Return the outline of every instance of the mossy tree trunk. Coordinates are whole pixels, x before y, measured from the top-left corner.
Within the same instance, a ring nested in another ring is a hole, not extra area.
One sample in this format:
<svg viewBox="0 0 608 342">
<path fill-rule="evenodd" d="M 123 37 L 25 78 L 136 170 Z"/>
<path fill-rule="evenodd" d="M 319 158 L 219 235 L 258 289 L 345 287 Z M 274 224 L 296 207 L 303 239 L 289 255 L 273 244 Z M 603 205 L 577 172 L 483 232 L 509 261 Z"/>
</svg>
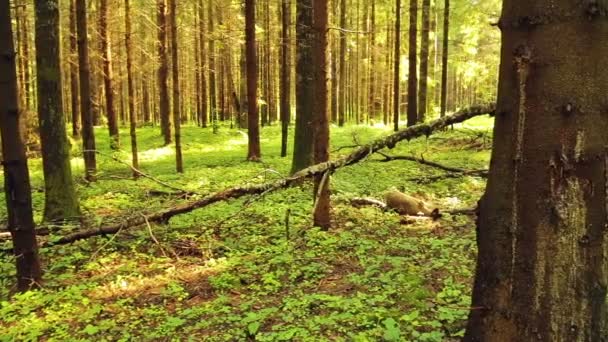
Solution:
<svg viewBox="0 0 608 342">
<path fill-rule="evenodd" d="M 67 136 L 62 102 L 60 57 L 59 13 L 57 0 L 47 0 L 35 2 L 36 22 L 35 31 L 38 101 L 38 111 L 45 186 L 45 199 L 44 220 L 51 222 L 69 219 L 76 219 L 80 216 L 80 212 L 71 170 L 69 150 L 70 146 Z"/>
<path fill-rule="evenodd" d="M 502 48 L 494 144 L 487 190 L 480 203 L 480 214 L 478 222 L 478 243 L 479 251 L 471 312 L 465 341 L 605 341 L 608 334 L 608 310 L 606 298 L 608 282 L 608 118 L 606 114 L 606 95 L 608 91 L 608 26 L 606 1 L 542 0 L 537 1 L 505 0 L 499 26 L 502 32 Z"/>
<path fill-rule="evenodd" d="M 77 39 L 79 62 L 79 76 L 80 88 L 81 110 L 83 153 L 85 165 L 85 178 L 89 181 L 94 181 L 96 176 L 96 151 L 94 129 L 94 121 L 92 108 L 91 81 L 88 45 L 87 22 L 87 12 L 86 0 L 76 0 L 76 16 L 78 40 Z M 47 96 L 46 93 L 39 93 L 42 97 Z"/>
<path fill-rule="evenodd" d="M 11 23 L 9 1 L 0 1 L 0 130 L 2 141 L 2 155 L 4 174 L 4 183 L 8 217 L 8 228 L 12 236 L 17 272 L 17 286 L 21 292 L 37 286 L 40 282 L 42 274 L 38 254 L 35 227 L 33 218 L 30 182 L 24 143 L 22 138 L 20 122 L 23 118 L 19 105 L 15 53 Z"/>
<path fill-rule="evenodd" d="M 296 56 L 296 118 L 294 144 L 292 167 L 292 172 L 296 172 L 313 164 L 313 110 L 312 106 L 314 102 L 313 96 L 313 72 L 312 49 L 314 34 L 312 28 L 313 22 L 313 0 L 296 0 L 296 43 L 297 47 Z"/>
</svg>

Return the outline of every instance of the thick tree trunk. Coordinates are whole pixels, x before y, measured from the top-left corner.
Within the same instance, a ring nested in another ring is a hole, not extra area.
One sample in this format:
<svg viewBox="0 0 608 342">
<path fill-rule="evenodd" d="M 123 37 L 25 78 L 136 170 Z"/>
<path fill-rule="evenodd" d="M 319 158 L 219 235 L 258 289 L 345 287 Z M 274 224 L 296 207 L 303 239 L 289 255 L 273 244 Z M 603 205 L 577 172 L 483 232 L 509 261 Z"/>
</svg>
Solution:
<svg viewBox="0 0 608 342">
<path fill-rule="evenodd" d="M 282 127 L 281 138 L 281 157 L 286 157 L 287 155 L 288 132 L 291 116 L 291 104 L 290 100 L 291 92 L 291 55 L 290 32 L 291 10 L 291 0 L 282 0 L 281 4 L 282 6 L 282 26 L 281 57 L 281 76 L 280 99 L 280 113 Z"/>
<path fill-rule="evenodd" d="M 135 107 L 135 92 L 132 68 L 132 46 L 131 37 L 132 33 L 131 24 L 131 19 L 130 0 L 125 0 L 125 39 L 126 59 L 128 90 L 128 99 L 130 132 L 132 159 L 132 165 L 133 169 L 139 169 L 138 154 L 136 129 L 137 127 L 137 121 Z M 133 177 L 138 178 L 139 174 L 135 171 L 133 171 Z"/>
<path fill-rule="evenodd" d="M 174 132 L 176 156 L 176 173 L 183 173 L 183 160 L 181 146 L 181 133 L 180 94 L 179 71 L 177 20 L 177 0 L 170 0 L 170 11 L 171 39 L 172 74 L 173 90 L 173 112 Z"/>
<path fill-rule="evenodd" d="M 314 33 L 312 28 L 313 22 L 312 12 L 313 0 L 296 0 L 296 47 L 296 88 L 296 120 L 292 166 L 293 173 L 313 164 L 313 137 L 312 133 L 314 116 L 312 106 L 314 102 L 313 97 L 313 75 L 312 46 L 314 37 Z"/>
<path fill-rule="evenodd" d="M 478 244 L 479 250 L 471 314 L 465 337 L 465 341 L 605 341 L 608 334 L 608 305 L 606 300 L 608 281 L 608 239 L 606 232 L 608 213 L 608 120 L 606 114 L 606 102 L 608 71 L 604 66 L 608 60 L 608 23 L 605 19 L 605 7 L 596 1 L 582 2 L 571 0 L 543 0 L 535 1 L 505 0 L 499 26 L 502 32 L 502 45 L 499 89 L 491 168 L 487 188 L 480 205 L 478 224 Z"/>
<path fill-rule="evenodd" d="M 168 65 L 169 65 L 167 49 L 167 18 L 166 20 L 167 5 L 166 0 L 157 0 L 157 42 L 159 63 L 157 73 L 158 94 L 159 102 L 159 109 L 161 132 L 163 136 L 165 145 L 171 144 L 171 131 L 170 108 L 168 86 Z"/>
<path fill-rule="evenodd" d="M 314 37 L 313 46 L 313 60 L 314 100 L 313 106 L 314 120 L 314 163 L 319 164 L 329 161 L 329 147 L 330 143 L 329 128 L 328 95 L 328 86 L 327 82 L 328 72 L 328 0 L 313 0 L 313 11 L 314 15 L 313 22 Z M 331 225 L 330 206 L 330 171 L 315 177 L 315 188 L 314 225 L 328 230 Z"/>
<path fill-rule="evenodd" d="M 43 169 L 45 184 L 45 199 L 44 220 L 51 222 L 79 218 L 80 212 L 71 170 L 69 148 L 69 142 L 67 137 L 62 102 L 60 60 L 59 13 L 57 1 L 36 2 L 35 8 L 36 12 L 35 38 L 36 52 L 38 103 L 38 114 L 42 149 Z"/>
<path fill-rule="evenodd" d="M 30 182 L 24 143 L 21 133 L 21 127 L 22 113 L 19 107 L 18 88 L 16 70 L 15 52 L 11 24 L 9 1 L 0 1 L 0 131 L 2 143 L 2 153 L 4 176 L 4 187 L 8 216 L 8 229 L 11 234 L 16 262 L 17 276 L 17 287 L 21 292 L 36 287 L 40 284 L 42 275 L 38 254 L 35 227 L 33 218 Z M 50 1 L 43 4 L 37 4 L 38 20 L 47 19 L 47 23 L 38 21 L 36 26 L 48 23 L 58 24 L 58 11 L 53 12 L 56 16 L 51 15 Z M 54 30 L 48 30 L 47 34 L 58 33 Z"/>
<path fill-rule="evenodd" d="M 101 56 L 103 67 L 103 75 L 105 95 L 106 109 L 110 139 L 110 147 L 113 149 L 119 149 L 119 132 L 117 115 L 114 100 L 113 74 L 112 63 L 111 44 L 108 32 L 108 0 L 100 0 L 100 15 L 99 19 Z"/>
<path fill-rule="evenodd" d="M 70 37 L 69 35 L 70 57 L 70 76 L 71 110 L 72 131 L 72 135 L 75 139 L 80 136 L 80 108 L 79 89 L 78 70 L 77 47 L 76 17 L 76 13 L 74 3 L 75 0 L 69 0 L 69 29 Z"/>
<path fill-rule="evenodd" d="M 426 120 L 428 87 L 429 53 L 430 18 L 430 0 L 422 0 L 422 16 L 421 39 L 420 62 L 420 72 L 418 106 L 418 122 L 423 122 Z"/>
<path fill-rule="evenodd" d="M 408 86 L 407 101 L 407 125 L 410 126 L 415 125 L 418 121 L 417 90 L 418 81 L 417 74 L 417 40 L 418 0 L 410 0 L 409 15 L 409 58 Z"/>
<path fill-rule="evenodd" d="M 246 35 L 246 52 L 247 74 L 248 119 L 248 152 L 247 159 L 251 161 L 257 161 L 261 159 L 259 128 L 259 118 L 257 102 L 257 90 L 258 86 L 257 71 L 256 43 L 255 26 L 255 0 L 245 0 L 245 13 L 246 25 L 245 29 Z"/>
<path fill-rule="evenodd" d="M 83 145 L 83 153 L 85 165 L 85 178 L 89 181 L 94 181 L 96 176 L 96 163 L 94 127 L 92 110 L 91 91 L 91 81 L 90 76 L 87 25 L 86 0 L 76 0 L 76 12 L 78 40 L 79 73 L 81 108 L 82 133 Z M 48 93 L 40 93 L 40 96 L 48 96 Z M 63 112 L 59 115 L 63 116 Z"/>
<path fill-rule="evenodd" d="M 396 12 L 395 19 L 395 28 L 394 51 L 394 57 L 393 64 L 394 62 L 393 83 L 393 117 L 394 131 L 399 131 L 400 111 L 400 70 L 401 42 L 401 0 L 396 0 L 395 11 Z"/>
<path fill-rule="evenodd" d="M 449 28 L 450 6 L 450 0 L 445 0 L 444 9 L 444 13 L 442 51 L 442 64 L 441 87 L 441 117 L 445 116 L 447 109 L 447 100 L 448 78 L 448 67 L 449 45 Z"/>
</svg>

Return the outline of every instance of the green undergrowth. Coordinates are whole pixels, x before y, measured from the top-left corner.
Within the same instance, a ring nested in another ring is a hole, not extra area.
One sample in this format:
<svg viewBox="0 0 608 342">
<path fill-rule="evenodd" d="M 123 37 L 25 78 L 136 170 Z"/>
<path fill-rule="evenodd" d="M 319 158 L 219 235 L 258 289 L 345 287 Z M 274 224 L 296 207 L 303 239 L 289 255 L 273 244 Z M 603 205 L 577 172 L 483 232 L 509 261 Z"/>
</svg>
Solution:
<svg viewBox="0 0 608 342">
<path fill-rule="evenodd" d="M 0 259 L 0 340 L 101 341 L 129 340 L 210 341 L 434 341 L 457 340 L 464 332 L 476 251 L 473 220 L 467 217 L 445 215 L 441 220 L 407 219 L 372 208 L 353 208 L 348 201 L 352 197 L 382 198 L 382 193 L 393 186 L 437 204 L 443 210 L 474 207 L 486 183 L 474 177 L 435 179 L 446 172 L 408 161 L 380 162 L 384 157 L 373 155 L 361 163 L 337 171 L 332 178 L 333 228 L 327 233 L 311 226 L 312 189 L 309 183 L 257 197 L 224 202 L 173 218 L 167 225 L 152 225 L 121 231 L 116 235 L 101 237 L 41 250 L 46 279 L 41 290 L 12 295 L 14 276 L 13 258 L 3 255 Z M 264 182 L 288 175 L 291 158 L 280 158 L 280 130 L 277 126 L 262 129 L 263 163 L 246 163 L 246 133 L 223 127 L 216 136 L 208 129 L 187 126 L 183 128 L 185 174 L 174 173 L 173 146 L 163 147 L 158 127 L 142 127 L 138 132 L 142 171 L 174 187 L 202 195 L 235 185 Z M 78 142 L 73 147 L 73 166 L 86 225 L 100 225 L 185 202 L 174 190 L 149 179 L 130 180 L 131 171 L 113 158 L 129 163 L 128 131 L 121 131 L 122 150 L 111 152 L 105 128 L 97 129 L 99 181 L 88 185 L 84 180 Z M 468 170 L 488 168 L 491 119 L 479 118 L 432 136 L 401 143 L 388 154 L 413 155 Z M 332 127 L 332 158 L 348 154 L 356 145 L 390 133 L 385 127 L 349 126 L 344 128 Z M 43 207 L 41 160 L 30 161 L 36 217 L 40 221 Z M 77 228 L 68 226 L 53 234 L 59 235 Z"/>
</svg>

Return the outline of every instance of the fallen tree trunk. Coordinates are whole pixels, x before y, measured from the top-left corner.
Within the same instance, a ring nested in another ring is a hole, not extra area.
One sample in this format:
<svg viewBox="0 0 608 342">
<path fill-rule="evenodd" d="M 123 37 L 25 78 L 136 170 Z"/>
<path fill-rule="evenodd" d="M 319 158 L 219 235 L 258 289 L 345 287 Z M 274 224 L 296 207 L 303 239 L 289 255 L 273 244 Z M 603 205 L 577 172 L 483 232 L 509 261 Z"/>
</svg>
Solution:
<svg viewBox="0 0 608 342">
<path fill-rule="evenodd" d="M 366 145 L 360 147 L 348 155 L 338 159 L 315 165 L 302 170 L 287 178 L 263 184 L 237 187 L 228 189 L 206 196 L 201 199 L 183 204 L 154 213 L 131 217 L 122 222 L 91 229 L 78 231 L 55 240 L 47 242 L 42 246 L 49 246 L 69 243 L 94 236 L 118 233 L 122 230 L 152 222 L 167 222 L 171 217 L 198 209 L 220 201 L 239 198 L 248 195 L 262 194 L 295 185 L 306 179 L 357 163 L 372 154 L 386 148 L 394 148 L 397 143 L 404 140 L 408 140 L 425 135 L 428 136 L 433 132 L 455 124 L 460 123 L 474 117 L 486 114 L 492 114 L 495 109 L 495 104 L 476 106 L 465 109 L 426 124 L 420 124 L 407 128 L 383 138 L 378 139 Z"/>
</svg>

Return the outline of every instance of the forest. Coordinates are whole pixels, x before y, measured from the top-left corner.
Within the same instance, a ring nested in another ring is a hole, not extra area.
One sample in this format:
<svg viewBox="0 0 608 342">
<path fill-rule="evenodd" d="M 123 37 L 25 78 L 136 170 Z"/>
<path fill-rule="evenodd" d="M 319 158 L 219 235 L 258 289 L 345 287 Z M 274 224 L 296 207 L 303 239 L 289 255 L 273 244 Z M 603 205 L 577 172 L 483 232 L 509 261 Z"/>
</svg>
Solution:
<svg viewBox="0 0 608 342">
<path fill-rule="evenodd" d="M 0 254 L 0 341 L 505 341 L 608 342 L 608 81 L 608 3 L 604 0 L 63 0 L 0 0 L 0 135 L 1 139 Z"/>
</svg>

